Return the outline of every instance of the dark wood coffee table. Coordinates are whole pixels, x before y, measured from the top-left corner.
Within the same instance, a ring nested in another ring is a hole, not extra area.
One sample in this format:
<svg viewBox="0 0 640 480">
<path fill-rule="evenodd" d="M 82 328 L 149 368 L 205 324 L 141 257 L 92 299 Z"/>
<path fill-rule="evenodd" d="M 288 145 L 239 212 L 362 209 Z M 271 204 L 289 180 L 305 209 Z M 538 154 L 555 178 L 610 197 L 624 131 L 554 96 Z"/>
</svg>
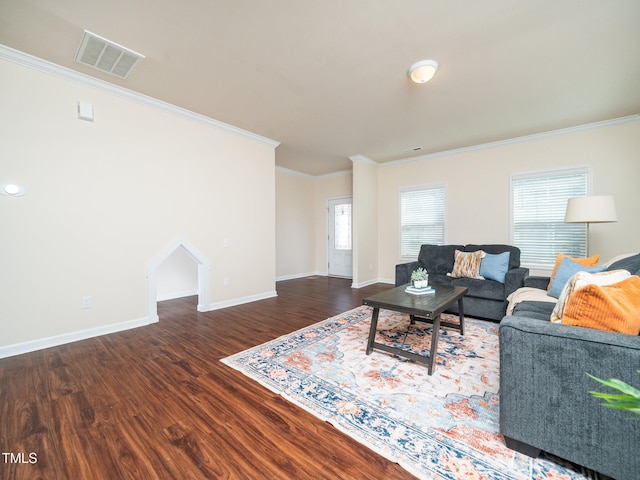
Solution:
<svg viewBox="0 0 640 480">
<path fill-rule="evenodd" d="M 406 284 L 363 299 L 363 304 L 373 307 L 373 311 L 366 352 L 368 356 L 375 348 L 422 363 L 428 364 L 428 375 L 432 374 L 435 364 L 440 327 L 447 327 L 459 330 L 461 335 L 464 335 L 463 295 L 467 292 L 467 287 L 441 286 L 433 286 L 434 292 L 423 295 L 414 295 L 405 292 Z M 376 342 L 375 338 L 378 319 L 380 309 L 383 309 L 410 314 L 410 323 L 417 321 L 427 322 L 433 324 L 432 337 L 429 357 L 425 356 Z M 441 313 L 457 301 L 458 303 L 459 319 L 460 325 L 441 321 Z"/>
</svg>

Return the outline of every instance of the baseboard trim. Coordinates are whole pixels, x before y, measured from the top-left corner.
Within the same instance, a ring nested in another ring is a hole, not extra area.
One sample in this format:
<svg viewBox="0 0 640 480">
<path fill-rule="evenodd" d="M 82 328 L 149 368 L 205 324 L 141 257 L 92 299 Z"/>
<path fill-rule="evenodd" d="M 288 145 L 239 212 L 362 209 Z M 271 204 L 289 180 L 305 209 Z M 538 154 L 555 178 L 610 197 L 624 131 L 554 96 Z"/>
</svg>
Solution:
<svg viewBox="0 0 640 480">
<path fill-rule="evenodd" d="M 283 281 L 302 278 L 318 275 L 314 272 L 308 272 L 306 273 L 295 274 L 276 277 L 276 281 Z"/>
<path fill-rule="evenodd" d="M 180 292 L 178 292 L 160 295 L 160 293 L 157 298 L 157 301 L 163 301 L 170 300 L 198 295 L 198 290 L 196 289 L 197 290 L 192 290 Z"/>
<path fill-rule="evenodd" d="M 277 296 L 277 291 L 271 291 L 263 293 L 245 297 L 238 298 L 230 300 L 219 302 L 214 303 L 210 305 L 208 311 L 212 311 L 226 308 L 239 305 L 244 304 L 275 297 Z"/>
<path fill-rule="evenodd" d="M 361 288 L 378 283 L 389 284 L 393 285 L 395 284 L 395 280 L 391 279 L 380 278 L 376 278 L 376 279 L 369 280 L 364 282 L 357 283 L 353 283 L 351 288 L 357 289 Z"/>
<path fill-rule="evenodd" d="M 145 326 L 154 323 L 158 322 L 158 319 L 150 319 L 147 317 L 139 319 L 127 321 L 119 323 L 88 329 L 50 337 L 0 347 L 0 358 L 5 358 L 44 349 L 88 339 L 104 335 Z"/>
</svg>

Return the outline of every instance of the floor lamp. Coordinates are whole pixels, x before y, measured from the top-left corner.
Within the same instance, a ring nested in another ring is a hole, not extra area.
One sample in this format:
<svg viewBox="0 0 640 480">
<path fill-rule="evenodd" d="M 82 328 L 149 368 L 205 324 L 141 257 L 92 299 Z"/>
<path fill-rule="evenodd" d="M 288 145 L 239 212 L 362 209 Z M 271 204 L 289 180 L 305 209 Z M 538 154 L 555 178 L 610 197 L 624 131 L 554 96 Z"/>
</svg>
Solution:
<svg viewBox="0 0 640 480">
<path fill-rule="evenodd" d="M 586 236 L 587 258 L 590 254 L 589 247 L 589 225 L 592 223 L 605 223 L 616 222 L 617 218 L 614 201 L 612 196 L 603 196 L 574 197 L 568 200 L 565 216 L 565 223 L 585 223 L 587 228 Z"/>
</svg>

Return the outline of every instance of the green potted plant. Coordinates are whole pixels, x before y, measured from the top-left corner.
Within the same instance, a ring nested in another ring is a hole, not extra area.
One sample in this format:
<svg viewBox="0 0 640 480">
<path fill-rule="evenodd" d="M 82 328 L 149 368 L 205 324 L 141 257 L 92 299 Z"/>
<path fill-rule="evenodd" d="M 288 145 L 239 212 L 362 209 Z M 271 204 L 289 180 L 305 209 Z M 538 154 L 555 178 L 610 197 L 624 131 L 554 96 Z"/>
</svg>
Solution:
<svg viewBox="0 0 640 480">
<path fill-rule="evenodd" d="M 620 380 L 616 379 L 603 380 L 587 373 L 588 376 L 604 385 L 622 393 L 619 394 L 590 391 L 593 396 L 604 400 L 603 406 L 614 409 L 621 410 L 626 410 L 634 413 L 640 416 L 640 390 L 637 389 Z M 640 369 L 636 372 L 640 373 Z"/>
<path fill-rule="evenodd" d="M 411 276 L 411 280 L 415 288 L 426 288 L 428 285 L 428 273 L 425 268 L 420 267 L 412 272 Z"/>
</svg>

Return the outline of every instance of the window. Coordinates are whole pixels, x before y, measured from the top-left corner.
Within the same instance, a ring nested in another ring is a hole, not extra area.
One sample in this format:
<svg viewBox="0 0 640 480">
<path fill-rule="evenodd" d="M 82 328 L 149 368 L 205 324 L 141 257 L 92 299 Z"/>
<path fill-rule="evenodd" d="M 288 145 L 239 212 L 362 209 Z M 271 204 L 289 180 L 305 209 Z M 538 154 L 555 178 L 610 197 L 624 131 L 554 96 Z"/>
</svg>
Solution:
<svg viewBox="0 0 640 480">
<path fill-rule="evenodd" d="M 401 257 L 418 257 L 421 244 L 435 244 L 442 245 L 445 241 L 445 207 L 446 187 L 441 185 L 427 187 L 407 188 L 400 190 L 400 220 L 401 224 L 400 253 Z"/>
<path fill-rule="evenodd" d="M 557 253 L 565 253 L 571 256 L 582 257 L 586 256 L 586 226 L 582 224 L 573 224 L 563 223 L 568 198 L 588 195 L 589 168 L 583 168 L 542 172 L 512 176 L 512 243 L 521 249 L 521 264 L 528 267 L 549 268 L 554 265 Z"/>
<path fill-rule="evenodd" d="M 335 204 L 334 211 L 334 246 L 335 250 L 352 250 L 352 237 L 351 214 L 351 203 Z"/>
</svg>

